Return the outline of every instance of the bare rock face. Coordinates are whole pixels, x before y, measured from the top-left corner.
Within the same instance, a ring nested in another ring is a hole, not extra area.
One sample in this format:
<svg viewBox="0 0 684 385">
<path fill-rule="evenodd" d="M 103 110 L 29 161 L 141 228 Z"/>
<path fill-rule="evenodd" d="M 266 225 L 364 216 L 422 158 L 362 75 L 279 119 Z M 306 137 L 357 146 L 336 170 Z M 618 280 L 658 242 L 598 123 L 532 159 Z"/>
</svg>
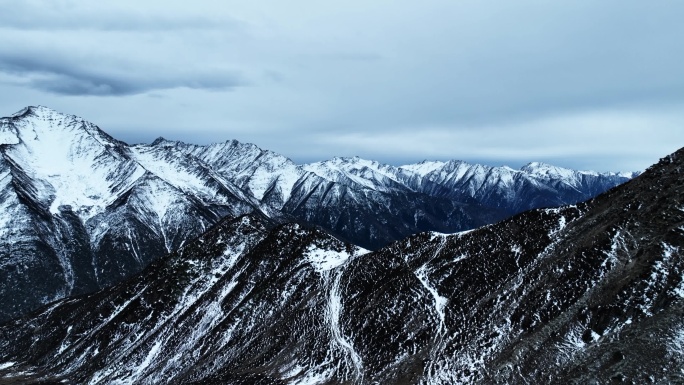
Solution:
<svg viewBox="0 0 684 385">
<path fill-rule="evenodd" d="M 294 224 L 278 225 L 256 214 L 226 219 L 179 250 L 153 262 L 140 275 L 97 293 L 63 300 L 0 326 L 0 381 L 29 383 L 240 384 L 379 384 L 682 383 L 684 361 L 684 261 L 681 250 L 684 245 L 684 150 L 678 151 L 629 182 L 584 203 L 560 208 L 531 210 L 499 223 L 459 234 L 420 233 L 371 253 L 344 243 L 318 230 Z"/>
</svg>

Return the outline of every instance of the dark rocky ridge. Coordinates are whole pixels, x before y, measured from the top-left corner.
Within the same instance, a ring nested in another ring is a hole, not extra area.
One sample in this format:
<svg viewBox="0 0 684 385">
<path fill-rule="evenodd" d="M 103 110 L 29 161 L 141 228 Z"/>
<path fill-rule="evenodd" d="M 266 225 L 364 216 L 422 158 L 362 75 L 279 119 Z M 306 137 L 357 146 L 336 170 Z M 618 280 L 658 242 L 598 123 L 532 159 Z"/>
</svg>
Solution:
<svg viewBox="0 0 684 385">
<path fill-rule="evenodd" d="M 534 210 L 471 232 L 456 235 L 420 234 L 365 255 L 317 230 L 308 230 L 296 225 L 282 225 L 270 230 L 263 220 L 250 216 L 227 220 L 180 251 L 150 265 L 144 273 L 124 283 L 88 296 L 64 300 L 0 327 L 0 362 L 2 381 L 88 383 L 305 384 L 407 384 L 684 383 L 684 260 L 680 252 L 684 242 L 684 150 L 679 150 L 633 180 L 585 203 L 556 209 Z M 350 257 L 341 265 L 320 263 L 335 256 Z"/>
</svg>

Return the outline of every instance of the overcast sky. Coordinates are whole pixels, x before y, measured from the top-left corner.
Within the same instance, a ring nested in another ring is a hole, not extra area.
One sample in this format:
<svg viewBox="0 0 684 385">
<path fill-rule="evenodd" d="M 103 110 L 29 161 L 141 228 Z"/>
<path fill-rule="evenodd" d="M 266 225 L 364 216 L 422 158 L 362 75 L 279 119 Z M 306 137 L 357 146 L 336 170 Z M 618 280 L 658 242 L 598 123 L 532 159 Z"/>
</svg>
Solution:
<svg viewBox="0 0 684 385">
<path fill-rule="evenodd" d="M 300 163 L 353 155 L 397 165 L 424 160 L 460 159 L 472 162 L 518 167 L 530 161 L 543 161 L 568 167 L 601 171 L 640 170 L 684 145 L 684 1 L 577 0 L 565 1 L 364 0 L 330 1 L 299 0 L 209 1 L 136 1 L 0 0 L 0 115 L 9 115 L 28 105 L 43 105 L 88 119 L 113 136 L 130 143 L 149 142 L 160 136 L 201 144 L 236 139 L 278 152 Z"/>
</svg>

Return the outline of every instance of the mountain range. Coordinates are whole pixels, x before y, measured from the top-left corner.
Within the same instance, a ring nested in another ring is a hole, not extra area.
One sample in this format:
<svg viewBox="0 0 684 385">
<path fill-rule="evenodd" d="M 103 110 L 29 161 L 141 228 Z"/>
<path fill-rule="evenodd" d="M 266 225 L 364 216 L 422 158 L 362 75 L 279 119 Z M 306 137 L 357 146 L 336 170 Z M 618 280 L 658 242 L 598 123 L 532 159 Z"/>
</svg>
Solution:
<svg viewBox="0 0 684 385">
<path fill-rule="evenodd" d="M 281 155 L 235 140 L 203 146 L 159 139 L 150 144 L 130 145 L 116 140 L 85 119 L 40 107 L 29 107 L 9 117 L 0 119 L 0 302 L 0 320 L 15 318 L 54 300 L 111 286 L 141 271 L 150 262 L 187 244 L 226 216 L 234 217 L 255 212 L 263 213 L 273 223 L 299 223 L 305 226 L 316 226 L 342 240 L 373 250 L 422 231 L 455 232 L 490 224 L 532 208 L 581 202 L 630 179 L 635 174 L 580 172 L 533 162 L 519 170 L 465 163 L 461 161 L 427 162 L 397 167 L 357 158 L 339 158 L 312 164 L 298 165 Z"/>
<path fill-rule="evenodd" d="M 95 293 L 64 299 L 0 326 L 0 383 L 53 384 L 446 384 L 679 384 L 684 382 L 684 200 L 684 149 L 663 159 L 637 177 L 583 203 L 528 211 L 497 223 L 450 235 L 434 232 L 418 233 L 372 252 L 339 240 L 316 226 L 279 222 L 260 212 L 228 216 L 200 236 L 150 263 L 141 274 Z"/>
</svg>

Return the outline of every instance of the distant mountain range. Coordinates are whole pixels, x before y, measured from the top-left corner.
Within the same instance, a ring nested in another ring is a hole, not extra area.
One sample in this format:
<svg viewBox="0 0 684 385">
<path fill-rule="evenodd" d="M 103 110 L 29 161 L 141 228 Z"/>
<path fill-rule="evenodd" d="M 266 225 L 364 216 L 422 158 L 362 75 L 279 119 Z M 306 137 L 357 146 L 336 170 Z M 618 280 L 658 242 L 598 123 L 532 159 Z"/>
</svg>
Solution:
<svg viewBox="0 0 684 385">
<path fill-rule="evenodd" d="M 306 226 L 317 226 L 340 239 L 373 250 L 421 231 L 455 232 L 493 223 L 525 210 L 581 202 L 630 179 L 632 174 L 580 172 L 532 162 L 519 170 L 503 167 L 491 167 L 458 161 L 422 163 L 397 167 L 357 158 L 340 158 L 300 166 L 283 156 L 251 145 L 232 141 L 204 146 L 159 139 L 150 144 L 128 145 L 109 136 L 92 123 L 43 107 L 29 107 L 0 121 L 0 296 L 0 321 L 18 316 L 59 298 L 89 292 L 117 283 L 140 271 L 152 261 L 187 244 L 222 219 L 260 211 L 274 223 L 296 222 Z"/>
<path fill-rule="evenodd" d="M 681 384 L 684 376 L 684 148 L 628 182 L 586 202 L 562 207 L 531 210 L 483 228 L 451 235 L 429 232 L 414 235 L 373 252 L 342 242 L 323 231 L 296 224 L 278 224 L 259 212 L 225 219 L 177 251 L 154 261 L 136 277 L 96 293 L 55 302 L 31 315 L 0 325 L 0 377 L 7 383 L 42 384 L 74 383 L 103 384 L 410 384 L 441 385 L 466 384 Z M 340 167 L 327 178 L 372 180 L 384 175 L 397 183 L 378 183 L 386 193 L 405 184 L 389 177 L 388 166 L 375 166 L 367 173 Z M 160 144 L 131 148 L 131 158 L 141 152 L 167 151 Z M 324 165 L 303 166 L 328 170 L 360 160 L 334 160 Z M 549 178 L 557 174 L 545 165 L 540 173 Z M 414 175 L 430 175 L 426 163 Z M 168 146 L 196 149 L 200 153 L 203 148 L 176 144 Z M 248 177 L 240 187 L 250 193 Z M 192 164 L 196 158 L 189 157 L 179 159 Z M 506 171 L 513 175 L 534 173 Z"/>
</svg>

